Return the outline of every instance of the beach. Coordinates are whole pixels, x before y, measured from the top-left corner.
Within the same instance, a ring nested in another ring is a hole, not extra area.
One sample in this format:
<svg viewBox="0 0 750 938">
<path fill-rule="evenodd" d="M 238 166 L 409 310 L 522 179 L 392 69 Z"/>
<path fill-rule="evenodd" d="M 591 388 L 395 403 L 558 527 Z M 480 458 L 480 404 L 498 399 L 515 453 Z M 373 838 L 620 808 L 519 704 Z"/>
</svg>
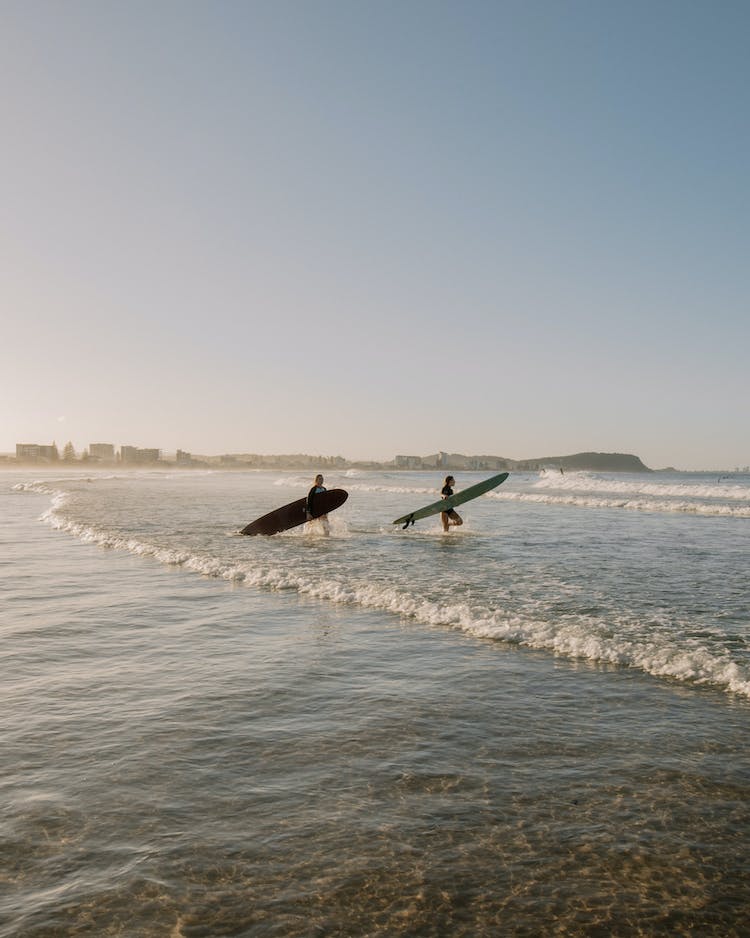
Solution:
<svg viewBox="0 0 750 938">
<path fill-rule="evenodd" d="M 436 518 L 402 532 L 390 520 L 434 500 L 442 482 L 434 473 L 340 473 L 325 482 L 349 490 L 348 502 L 331 516 L 330 538 L 310 525 L 271 539 L 238 537 L 239 528 L 267 510 L 304 495 L 312 480 L 294 473 L 193 472 L 87 473 L 49 469 L 0 475 L 2 567 L 2 790 L 0 935 L 254 936 L 747 935 L 750 928 L 749 596 L 750 478 L 693 474 L 513 476 L 494 492 L 460 508 L 465 526 L 444 536 Z M 455 472 L 459 490 L 482 476 Z"/>
</svg>

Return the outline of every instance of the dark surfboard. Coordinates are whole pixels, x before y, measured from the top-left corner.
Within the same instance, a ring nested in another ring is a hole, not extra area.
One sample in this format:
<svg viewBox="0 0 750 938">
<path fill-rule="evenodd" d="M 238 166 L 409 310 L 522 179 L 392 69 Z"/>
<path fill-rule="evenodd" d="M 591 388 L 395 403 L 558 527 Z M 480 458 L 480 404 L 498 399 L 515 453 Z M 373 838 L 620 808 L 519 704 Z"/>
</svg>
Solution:
<svg viewBox="0 0 750 938">
<path fill-rule="evenodd" d="M 249 536 L 260 535 L 270 536 L 290 529 L 305 523 L 308 519 L 306 515 L 306 498 L 302 498 L 275 510 L 257 519 L 241 530 L 240 534 Z M 316 494 L 313 501 L 313 519 L 328 513 L 341 506 L 348 499 L 348 493 L 341 489 L 332 489 L 325 492 Z"/>
</svg>

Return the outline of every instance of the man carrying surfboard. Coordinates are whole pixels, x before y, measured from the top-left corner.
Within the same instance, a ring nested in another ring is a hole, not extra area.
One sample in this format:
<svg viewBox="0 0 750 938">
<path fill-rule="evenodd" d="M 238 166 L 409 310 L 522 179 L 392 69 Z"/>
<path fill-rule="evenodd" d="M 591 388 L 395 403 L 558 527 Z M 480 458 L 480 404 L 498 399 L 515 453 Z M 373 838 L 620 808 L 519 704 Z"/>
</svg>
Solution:
<svg viewBox="0 0 750 938">
<path fill-rule="evenodd" d="M 315 517 L 314 510 L 314 504 L 316 495 L 327 491 L 323 484 L 324 478 L 322 474 L 317 474 L 314 483 L 308 493 L 306 504 L 306 516 L 308 521 Z M 327 514 L 317 516 L 322 526 L 324 534 L 328 535 L 330 532 Z"/>
<path fill-rule="evenodd" d="M 448 532 L 450 526 L 459 526 L 463 524 L 463 520 L 459 514 L 451 506 L 447 511 L 441 512 L 441 519 L 444 532 Z M 452 486 L 455 485 L 455 478 L 449 474 L 445 479 L 441 494 L 444 499 L 449 498 L 454 495 Z"/>
</svg>

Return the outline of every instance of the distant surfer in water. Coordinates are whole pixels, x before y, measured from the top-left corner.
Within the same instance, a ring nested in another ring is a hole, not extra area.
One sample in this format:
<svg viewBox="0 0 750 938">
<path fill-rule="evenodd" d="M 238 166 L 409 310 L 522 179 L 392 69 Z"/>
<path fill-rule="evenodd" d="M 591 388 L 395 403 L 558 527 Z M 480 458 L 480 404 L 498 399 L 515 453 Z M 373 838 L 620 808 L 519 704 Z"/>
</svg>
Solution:
<svg viewBox="0 0 750 938">
<path fill-rule="evenodd" d="M 314 483 L 308 493 L 306 505 L 306 516 L 308 521 L 313 520 L 314 514 L 314 504 L 316 495 L 327 491 L 323 484 L 324 478 L 322 474 L 317 474 Z M 316 518 L 321 522 L 321 526 L 325 535 L 328 535 L 330 530 L 327 513 Z"/>
<path fill-rule="evenodd" d="M 459 526 L 463 524 L 462 518 L 453 508 L 449 508 L 447 511 L 441 512 L 441 519 L 444 532 L 448 532 L 449 526 Z M 447 475 L 444 481 L 444 485 L 441 492 L 443 498 L 448 498 L 454 494 L 452 486 L 456 484 L 453 476 Z"/>
</svg>

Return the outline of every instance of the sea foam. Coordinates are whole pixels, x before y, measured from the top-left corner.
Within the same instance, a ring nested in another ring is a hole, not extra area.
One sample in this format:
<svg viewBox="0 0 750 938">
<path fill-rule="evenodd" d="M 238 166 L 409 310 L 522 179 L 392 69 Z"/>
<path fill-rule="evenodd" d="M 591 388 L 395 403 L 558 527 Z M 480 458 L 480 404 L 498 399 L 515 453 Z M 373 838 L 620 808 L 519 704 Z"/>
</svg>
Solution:
<svg viewBox="0 0 750 938">
<path fill-rule="evenodd" d="M 547 651 L 570 658 L 636 668 L 658 677 L 716 686 L 750 699 L 750 673 L 721 649 L 711 649 L 699 641 L 683 637 L 681 643 L 675 643 L 673 634 L 663 634 L 657 629 L 645 633 L 641 623 L 630 621 L 626 615 L 614 622 L 581 615 L 545 619 L 532 613 L 518 614 L 469 602 L 438 602 L 417 596 L 402 584 L 383 585 L 340 574 L 301 572 L 286 563 L 230 562 L 205 550 L 166 548 L 141 537 L 129 537 L 115 531 L 70 519 L 65 512 L 70 493 L 42 481 L 16 485 L 16 490 L 52 495 L 52 502 L 41 518 L 54 528 L 101 547 L 125 551 L 200 574 L 273 591 L 294 591 L 300 595 L 348 606 L 384 611 L 434 627 L 458 629 L 474 636 Z"/>
</svg>

